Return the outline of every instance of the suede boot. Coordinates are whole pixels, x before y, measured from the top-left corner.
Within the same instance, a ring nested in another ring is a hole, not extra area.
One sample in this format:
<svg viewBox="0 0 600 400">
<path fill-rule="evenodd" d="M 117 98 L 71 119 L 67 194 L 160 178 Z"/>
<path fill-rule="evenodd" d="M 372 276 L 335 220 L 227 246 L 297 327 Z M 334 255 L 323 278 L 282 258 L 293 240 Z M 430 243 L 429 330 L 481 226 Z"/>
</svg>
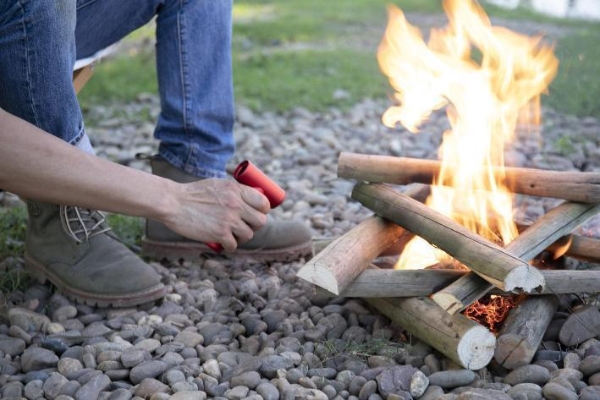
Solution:
<svg viewBox="0 0 600 400">
<path fill-rule="evenodd" d="M 288 261 L 312 255 L 312 243 L 310 230 L 302 223 L 295 221 L 273 221 L 269 219 L 266 225 L 255 233 L 251 240 L 240 245 L 232 256 L 236 257 L 253 259 L 259 261 Z M 181 259 L 192 260 L 198 259 L 202 254 L 216 254 L 204 243 L 194 241 L 177 234 L 159 222 L 148 220 L 146 224 L 146 233 L 142 243 L 142 254 L 151 258 L 177 260 Z M 159 156 L 150 157 L 151 166 L 153 174 L 182 183 L 188 183 L 202 179 L 186 173 L 174 167 Z"/>
<path fill-rule="evenodd" d="M 26 239 L 25 265 L 29 272 L 41 282 L 48 280 L 70 299 L 93 306 L 106 307 L 130 307 L 163 298 L 165 292 L 165 288 L 155 270 L 144 262 L 117 239 L 105 222 L 104 216 L 97 211 L 67 206 L 62 206 L 33 201 L 27 201 L 29 217 Z"/>
</svg>

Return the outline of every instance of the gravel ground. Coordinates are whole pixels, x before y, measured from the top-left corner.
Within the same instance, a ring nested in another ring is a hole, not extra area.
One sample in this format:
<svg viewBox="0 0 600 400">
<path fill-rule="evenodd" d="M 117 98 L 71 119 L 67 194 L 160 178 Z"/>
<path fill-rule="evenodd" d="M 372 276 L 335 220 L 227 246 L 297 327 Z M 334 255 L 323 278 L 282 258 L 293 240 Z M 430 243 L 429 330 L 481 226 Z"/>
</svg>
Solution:
<svg viewBox="0 0 600 400">
<path fill-rule="evenodd" d="M 600 399 L 600 328 L 582 329 L 580 340 L 566 344 L 559 339 L 561 329 L 577 329 L 578 320 L 591 322 L 586 326 L 600 327 L 600 314 L 592 296 L 573 296 L 560 307 L 532 364 L 510 372 L 492 364 L 479 371 L 466 371 L 402 330 L 358 299 L 326 298 L 316 295 L 313 286 L 295 277 L 304 261 L 267 264 L 236 261 L 218 257 L 191 264 L 152 264 L 161 275 L 170 292 L 162 302 L 133 309 L 98 309 L 74 304 L 47 286 L 34 285 L 5 299 L 0 321 L 0 397 L 35 399 L 208 399 L 342 399 L 359 400 L 398 399 L 442 400 L 495 399 Z M 365 100 L 346 112 L 333 109 L 317 114 L 299 108 L 286 114 L 257 114 L 244 107 L 238 108 L 236 131 L 239 152 L 231 166 L 248 157 L 288 191 L 287 201 L 272 213 L 276 218 L 304 220 L 318 239 L 340 236 L 372 213 L 349 198 L 354 183 L 335 177 L 338 152 L 344 151 L 435 159 L 442 131 L 449 126 L 444 114 L 435 114 L 418 135 L 384 127 L 379 120 L 388 102 Z M 545 111 L 543 134 L 524 135 L 507 155 L 510 165 L 563 170 L 600 171 L 600 121 L 592 118 L 576 118 Z M 134 154 L 154 152 L 151 122 L 136 122 L 136 115 L 156 116 L 159 104 L 154 96 L 144 95 L 135 104 L 95 109 L 88 119 L 100 122 L 88 129 L 100 156 L 146 171 L 149 167 Z M 556 200 L 521 198 L 518 219 L 532 221 L 557 204 Z M 587 235 L 600 232 L 598 221 L 591 221 L 583 230 Z M 2 267 L 20 268 L 22 259 L 3 260 Z M 12 196 L 4 195 L 5 206 L 15 202 Z"/>
</svg>

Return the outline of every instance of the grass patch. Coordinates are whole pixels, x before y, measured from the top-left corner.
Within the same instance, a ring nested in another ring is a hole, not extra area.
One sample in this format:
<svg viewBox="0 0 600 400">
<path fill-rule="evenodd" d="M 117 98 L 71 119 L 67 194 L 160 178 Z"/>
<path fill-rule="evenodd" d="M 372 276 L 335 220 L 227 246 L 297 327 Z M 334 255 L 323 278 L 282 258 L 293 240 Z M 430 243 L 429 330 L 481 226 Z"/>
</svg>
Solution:
<svg viewBox="0 0 600 400">
<path fill-rule="evenodd" d="M 299 106 L 314 110 L 322 110 L 330 106 L 342 107 L 354 104 L 360 99 L 367 97 L 380 97 L 384 95 L 387 87 L 385 80 L 378 71 L 378 67 L 373 55 L 349 50 L 336 50 L 334 51 L 311 51 L 274 53 L 270 54 L 256 53 L 248 57 L 236 60 L 236 67 L 234 71 L 236 94 L 244 103 L 257 110 L 285 110 Z"/>
<path fill-rule="evenodd" d="M 78 96 L 83 112 L 96 105 L 100 105 L 112 102 L 133 102 L 140 93 L 158 93 L 158 85 L 156 76 L 155 59 L 154 52 L 150 50 L 141 51 L 133 51 L 128 54 L 119 55 L 114 58 L 103 60 L 96 65 L 94 75 L 82 90 Z"/>
<path fill-rule="evenodd" d="M 33 280 L 25 271 L 18 262 L 14 261 L 15 262 L 9 262 L 4 265 L 5 269 L 0 271 L 0 293 L 4 294 L 4 298 L 9 298 L 12 293 L 16 291 L 24 291 L 32 284 Z M 0 308 L 2 305 L 0 300 L 0 302 Z"/>
<path fill-rule="evenodd" d="M 600 30 L 596 25 L 595 29 L 589 28 L 580 30 L 573 34 L 559 40 L 556 47 L 556 53 L 560 61 L 558 74 L 549 89 L 550 95 L 541 100 L 547 105 L 563 112 L 580 116 L 600 116 L 600 65 Z"/>
<path fill-rule="evenodd" d="M 25 242 L 25 236 L 27 221 L 27 211 L 25 207 L 12 207 L 8 208 L 0 209 L 0 260 L 10 257 L 22 257 L 24 252 Z"/>
<path fill-rule="evenodd" d="M 140 218 L 116 214 L 109 214 L 107 217 L 108 224 L 125 245 L 135 250 L 140 248 L 144 229 L 144 220 Z"/>
<path fill-rule="evenodd" d="M 31 280 L 22 268 L 21 262 L 16 259 L 23 257 L 25 245 L 25 236 L 27 221 L 27 211 L 25 207 L 13 207 L 0 209 L 0 263 L 2 266 L 0 269 L 0 293 L 4 294 L 6 298 L 10 297 L 10 294 L 17 290 L 25 290 L 31 282 Z"/>
</svg>

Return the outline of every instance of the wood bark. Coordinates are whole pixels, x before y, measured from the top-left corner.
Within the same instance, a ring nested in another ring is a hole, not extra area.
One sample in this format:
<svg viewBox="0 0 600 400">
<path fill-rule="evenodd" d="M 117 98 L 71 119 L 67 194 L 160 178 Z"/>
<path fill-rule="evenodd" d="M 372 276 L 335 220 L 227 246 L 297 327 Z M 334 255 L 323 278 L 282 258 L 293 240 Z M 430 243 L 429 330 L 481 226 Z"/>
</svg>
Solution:
<svg viewBox="0 0 600 400">
<path fill-rule="evenodd" d="M 305 280 L 321 287 L 335 294 L 340 294 L 345 288 L 360 272 L 369 267 L 371 261 L 392 245 L 407 236 L 412 237 L 412 234 L 396 224 L 376 216 L 371 216 L 345 234 L 335 240 L 313 258 L 300 269 L 297 276 Z M 429 192 L 429 187 L 425 185 L 415 185 L 407 190 L 407 195 L 421 201 L 425 200 Z"/>
<path fill-rule="evenodd" d="M 559 239 L 573 230 L 588 219 L 600 212 L 600 205 L 566 202 L 555 208 L 543 216 L 530 226 L 514 240 L 505 247 L 507 251 L 523 260 L 531 260 L 546 248 Z M 442 290 L 432 295 L 432 299 L 451 314 L 458 313 L 490 291 L 493 287 L 471 272 L 460 278 Z"/>
<path fill-rule="evenodd" d="M 429 296 L 434 293 L 440 288 L 467 274 L 467 270 L 434 270 L 430 269 L 418 270 L 398 270 L 370 268 L 360 273 L 346 288 L 340 295 L 344 297 L 358 297 L 362 298 L 375 297 L 398 297 Z M 541 273 L 544 277 L 546 284 L 540 295 L 553 294 L 587 293 L 600 292 L 600 271 L 596 270 L 542 270 Z M 506 292 L 495 289 L 490 292 L 496 294 L 506 294 Z"/>
<path fill-rule="evenodd" d="M 561 240 L 550 246 L 548 250 L 554 252 L 563 246 L 569 246 L 563 256 L 574 258 L 583 261 L 594 263 L 600 263 L 600 239 L 590 237 L 575 235 L 568 235 Z"/>
<path fill-rule="evenodd" d="M 511 370 L 521 366 L 529 364 L 532 360 L 555 313 L 559 304 L 559 298 L 554 295 L 548 295 L 544 296 L 535 296 L 529 297 L 509 312 L 509 315 L 505 321 L 498 337 L 494 357 L 497 362 L 504 367 Z"/>
<path fill-rule="evenodd" d="M 367 302 L 400 326 L 419 339 L 435 348 L 443 354 L 465 368 L 475 370 L 481 369 L 487 365 L 493 356 L 496 341 L 495 337 L 489 330 L 461 314 L 453 315 L 448 314 L 430 299 L 425 297 L 411 297 L 409 298 L 375 298 L 367 299 Z"/>
<path fill-rule="evenodd" d="M 528 293 L 542 290 L 544 286 L 544 279 L 537 269 L 506 250 L 474 233 L 447 217 L 383 184 L 370 184 L 359 182 L 355 187 L 352 193 L 352 198 L 359 201 L 379 215 L 392 221 L 419 236 L 438 247 L 468 267 L 490 283 L 505 291 L 523 291 Z"/>
<path fill-rule="evenodd" d="M 572 201 L 588 203 L 600 203 L 600 173 L 590 172 L 554 171 L 547 170 L 507 167 L 502 169 L 496 168 L 495 172 L 497 179 L 513 192 L 535 196 L 559 198 Z M 361 154 L 342 152 L 338 160 L 338 177 L 374 183 L 389 183 L 396 184 L 421 183 L 432 184 L 433 180 L 439 173 L 441 162 L 434 160 L 429 160 Z"/>
</svg>

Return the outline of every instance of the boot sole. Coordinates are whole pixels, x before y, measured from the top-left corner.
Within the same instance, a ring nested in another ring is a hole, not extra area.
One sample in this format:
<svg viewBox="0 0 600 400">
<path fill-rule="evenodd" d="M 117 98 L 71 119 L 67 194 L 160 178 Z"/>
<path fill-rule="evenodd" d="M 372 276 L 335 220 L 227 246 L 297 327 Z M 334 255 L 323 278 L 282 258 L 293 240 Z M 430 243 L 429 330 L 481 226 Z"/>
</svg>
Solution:
<svg viewBox="0 0 600 400">
<path fill-rule="evenodd" d="M 196 261 L 202 259 L 204 255 L 222 255 L 233 258 L 242 259 L 248 259 L 261 262 L 274 262 L 293 261 L 303 257 L 312 255 L 312 240 L 298 245 L 275 249 L 260 249 L 248 250 L 239 248 L 233 253 L 217 253 L 205 244 L 198 242 L 173 242 L 157 241 L 143 237 L 142 242 L 141 255 L 155 260 L 161 260 L 166 259 L 172 261 L 184 260 L 189 261 Z"/>
<path fill-rule="evenodd" d="M 73 288 L 67 283 L 33 258 L 26 253 L 24 259 L 26 269 L 30 274 L 34 278 L 40 283 L 44 283 L 49 281 L 62 293 L 68 298 L 73 301 L 95 307 L 112 307 L 116 308 L 131 307 L 147 303 L 161 299 L 166 293 L 166 288 L 162 283 L 146 290 L 124 294 L 103 294 L 91 293 Z"/>
</svg>

